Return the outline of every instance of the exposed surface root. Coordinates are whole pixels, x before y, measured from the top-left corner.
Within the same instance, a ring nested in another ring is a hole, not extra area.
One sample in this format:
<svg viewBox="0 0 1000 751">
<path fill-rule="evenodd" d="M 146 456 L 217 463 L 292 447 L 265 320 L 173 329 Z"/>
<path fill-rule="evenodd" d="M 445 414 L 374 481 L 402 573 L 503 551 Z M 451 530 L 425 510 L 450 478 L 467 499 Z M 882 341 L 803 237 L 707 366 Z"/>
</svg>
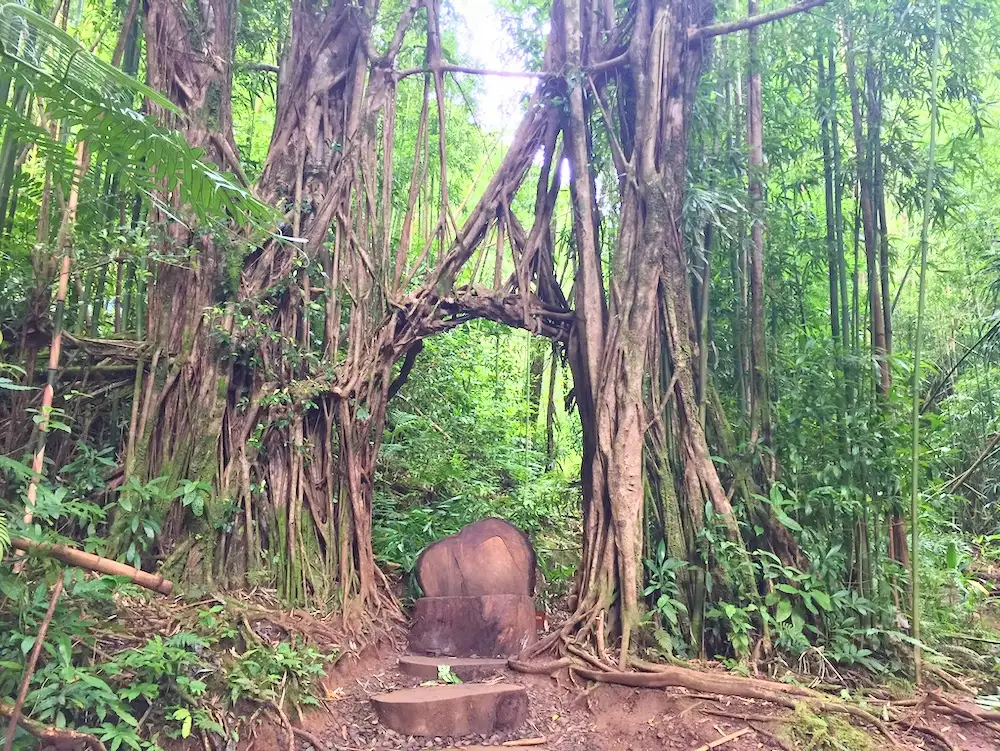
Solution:
<svg viewBox="0 0 1000 751">
<path fill-rule="evenodd" d="M 574 663 L 570 658 L 563 658 L 556 660 L 545 662 L 527 662 L 512 658 L 508 662 L 509 667 L 515 671 L 527 674 L 553 674 L 563 669 L 571 667 Z"/>
<path fill-rule="evenodd" d="M 287 715 L 276 702 L 269 702 L 268 705 L 277 716 L 286 734 L 287 746 L 288 751 L 295 751 L 295 734 L 294 729 Z M 321 749 L 322 745 L 316 748 Z"/>
<path fill-rule="evenodd" d="M 106 751 L 104 744 L 96 737 L 88 733 L 69 729 L 53 727 L 27 718 L 22 715 L 18 718 L 19 726 L 40 741 L 47 741 L 65 746 L 85 745 L 94 751 Z M 14 706 L 6 702 L 0 702 L 0 716 L 10 718 L 13 714 Z"/>
<path fill-rule="evenodd" d="M 692 690 L 766 701 L 793 709 L 800 703 L 806 703 L 812 710 L 820 712 L 837 712 L 851 715 L 875 728 L 894 746 L 898 745 L 886 724 L 864 709 L 838 701 L 819 699 L 817 693 L 798 687 L 749 679 L 728 677 L 718 678 L 684 668 L 664 665 L 664 670 L 654 673 L 629 673 L 613 671 L 601 672 L 575 666 L 570 669 L 583 677 L 595 681 L 637 687 L 661 688 L 675 686 Z"/>
<path fill-rule="evenodd" d="M 291 729 L 293 734 L 313 746 L 316 751 L 322 751 L 327 745 L 314 734 L 304 729 L 292 726 Z"/>
<path fill-rule="evenodd" d="M 967 718 L 977 722 L 985 722 L 991 720 L 1000 720 L 1000 713 L 983 710 L 974 711 L 956 704 L 945 698 L 938 693 L 932 691 L 927 694 L 928 701 L 935 704 L 953 714 Z"/>
<path fill-rule="evenodd" d="M 912 729 L 933 739 L 949 751 L 959 751 L 957 747 L 945 736 L 939 731 L 931 727 L 916 723 L 912 725 Z"/>
<path fill-rule="evenodd" d="M 557 675 L 561 670 L 568 670 L 572 681 L 582 680 L 633 687 L 660 689 L 670 687 L 683 688 L 712 699 L 729 696 L 766 702 L 791 709 L 804 705 L 817 714 L 832 713 L 846 714 L 874 729 L 883 736 L 890 747 L 899 748 L 898 732 L 918 733 L 934 745 L 953 751 L 956 747 L 942 732 L 928 725 L 916 722 L 912 712 L 907 719 L 894 711 L 892 722 L 886 722 L 864 708 L 835 699 L 825 694 L 804 687 L 724 674 L 716 674 L 676 665 L 661 665 L 640 660 L 631 661 L 639 672 L 624 672 L 610 668 L 597 657 L 574 643 L 560 630 L 544 641 L 550 648 L 556 645 L 561 658 L 537 663 L 526 656 L 544 651 L 538 648 L 542 642 L 508 663 L 511 669 L 524 673 Z M 886 712 L 907 707 L 915 708 L 917 715 L 928 707 L 970 723 L 1000 722 L 1000 712 L 963 706 L 932 690 L 920 700 L 904 700 L 886 705 Z M 737 717 L 723 711 L 718 713 L 730 717 Z M 747 716 L 736 719 L 760 719 Z"/>
</svg>

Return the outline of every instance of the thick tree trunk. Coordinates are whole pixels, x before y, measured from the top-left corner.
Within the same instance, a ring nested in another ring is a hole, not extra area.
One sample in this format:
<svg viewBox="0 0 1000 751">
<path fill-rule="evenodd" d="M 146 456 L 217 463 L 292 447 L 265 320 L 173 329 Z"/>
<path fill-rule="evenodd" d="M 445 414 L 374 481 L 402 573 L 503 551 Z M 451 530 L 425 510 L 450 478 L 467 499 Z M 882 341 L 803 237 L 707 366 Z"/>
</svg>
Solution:
<svg viewBox="0 0 1000 751">
<path fill-rule="evenodd" d="M 159 345 L 176 356 L 156 399 L 146 399 L 139 423 L 153 426 L 143 444 L 143 476 L 199 480 L 213 485 L 217 501 L 208 504 L 202 525 L 178 502 L 171 504 L 159 543 L 166 569 L 225 585 L 239 585 L 264 573 L 288 601 L 339 602 L 347 615 L 358 615 L 390 604 L 371 547 L 372 484 L 388 400 L 405 378 L 421 339 L 476 317 L 490 317 L 558 338 L 562 328 L 541 318 L 547 305 L 564 314 L 565 304 L 545 275 L 552 265 L 535 263 L 523 278 L 518 297 L 454 293 L 454 278 L 485 236 L 491 221 L 508 209 L 541 144 L 555 139 L 555 109 L 536 98 L 500 168 L 450 247 L 441 243 L 435 271 L 413 292 L 406 291 L 425 257 L 412 264 L 407 235 L 398 253 L 390 253 L 392 163 L 396 74 L 392 67 L 418 3 L 404 9 L 383 56 L 374 55 L 365 31 L 371 20 L 346 0 L 320 7 L 296 0 L 291 9 L 291 40 L 281 60 L 275 128 L 256 193 L 286 214 L 286 231 L 305 243 L 265 242 L 244 257 L 237 289 L 226 288 L 216 252 L 202 237 L 171 236 L 174 249 L 198 248 L 197 261 L 173 274 L 158 275 L 152 326 Z M 213 91 L 228 92 L 228 43 L 217 23 L 232 19 L 229 5 L 199 18 L 180 15 L 172 0 L 151 0 L 146 22 L 158 25 L 149 41 L 152 80 L 190 115 L 184 129 L 192 143 L 205 146 L 218 165 L 238 168 L 227 111 L 209 111 Z M 312 342 L 311 284 L 307 267 L 294 268 L 303 254 L 308 264 L 320 260 L 327 271 L 321 342 Z M 441 66 L 435 3 L 425 6 L 428 16 L 428 65 Z M 449 228 L 440 224 L 427 235 L 447 240 Z M 202 36 L 211 42 L 197 52 L 185 46 Z M 431 155 L 418 151 L 414 164 L 425 169 Z M 215 304 L 222 312 L 210 321 L 203 311 Z M 401 373 L 392 379 L 393 364 L 406 356 Z M 210 56 L 217 67 L 204 69 L 200 55 Z M 190 57 L 195 63 L 178 73 L 177 66 Z M 402 226 L 412 226 L 411 204 Z M 194 30 L 184 24 L 199 21 L 205 28 Z M 542 236 L 534 226 L 527 242 Z M 381 178 L 382 196 L 373 188 Z"/>
<path fill-rule="evenodd" d="M 764 246 L 765 208 L 763 194 L 763 122 L 761 80 L 757 50 L 758 28 L 749 30 L 749 69 L 747 79 L 747 125 L 749 156 L 748 184 L 751 221 L 751 235 L 749 261 L 750 286 L 751 440 L 759 457 L 762 479 L 774 480 L 776 473 L 775 468 L 766 344 L 764 330 L 765 305 L 763 279 L 764 275 Z M 757 13 L 757 0 L 748 0 L 748 12 L 751 16 Z"/>
<path fill-rule="evenodd" d="M 740 540 L 736 520 L 713 463 L 699 416 L 696 382 L 697 330 L 688 281 L 687 258 L 681 222 L 685 181 L 687 118 L 701 66 L 703 43 L 689 43 L 686 30 L 711 10 L 706 4 L 638 3 L 628 55 L 635 105 L 634 143 L 621 184 L 620 222 L 611 275 L 615 281 L 607 317 L 603 313 L 603 297 L 594 239 L 595 214 L 587 148 L 587 124 L 582 87 L 570 85 L 567 153 L 572 168 L 576 234 L 581 261 L 576 294 L 576 325 L 570 353 L 584 433 L 584 504 L 585 536 L 581 601 L 574 622 L 582 624 L 577 637 L 584 640 L 592 633 L 599 656 L 605 653 L 607 613 L 616 621 L 621 638 L 618 665 L 627 665 L 631 631 L 638 619 L 639 557 L 642 549 L 643 449 L 647 418 L 644 383 L 648 354 L 657 350 L 658 299 L 663 309 L 662 347 L 673 370 L 652 419 L 664 420 L 661 410 L 670 402 L 670 425 L 676 444 L 676 474 L 683 513 L 699 526 L 706 500 L 724 521 L 733 540 Z M 581 65 L 580 51 L 574 45 L 586 17 L 577 0 L 567 1 L 565 25 L 570 68 Z"/>
<path fill-rule="evenodd" d="M 226 401 L 227 368 L 222 364 L 212 338 L 212 328 L 220 322 L 209 319 L 206 311 L 214 304 L 221 273 L 222 253 L 208 234 L 198 234 L 154 208 L 149 219 L 161 228 L 161 254 L 177 260 L 155 264 L 148 290 L 148 337 L 157 351 L 173 356 L 171 368 L 162 380 L 152 371 L 139 421 L 139 473 L 145 481 L 164 475 L 173 484 L 184 478 L 214 483 L 217 474 L 216 447 Z M 162 122 L 181 129 L 190 145 L 204 149 L 207 158 L 225 169 L 227 149 L 231 149 L 231 66 L 235 4 L 229 0 L 209 0 L 193 10 L 180 0 L 151 0 L 145 4 L 145 19 L 148 83 L 165 94 L 185 113 L 182 119 L 153 106 L 153 112 Z M 180 533 L 182 508 L 153 509 L 166 515 L 159 549 L 166 551 Z M 196 577 L 211 570 L 199 564 L 211 557 L 211 544 L 192 552 L 185 564 Z M 183 216 L 183 209 L 172 196 L 162 196 L 164 201 Z M 117 524 L 116 533 L 120 545 L 122 529 Z"/>
</svg>

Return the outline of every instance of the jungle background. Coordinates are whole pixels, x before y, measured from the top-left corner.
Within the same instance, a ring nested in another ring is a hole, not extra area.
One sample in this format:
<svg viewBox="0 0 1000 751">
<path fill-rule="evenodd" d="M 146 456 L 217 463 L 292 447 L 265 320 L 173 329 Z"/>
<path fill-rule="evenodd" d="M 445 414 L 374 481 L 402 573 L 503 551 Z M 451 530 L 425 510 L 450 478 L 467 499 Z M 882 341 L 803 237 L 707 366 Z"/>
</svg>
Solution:
<svg viewBox="0 0 1000 751">
<path fill-rule="evenodd" d="M 831 0 L 749 30 L 740 20 L 785 5 L 497 0 L 488 13 L 505 45 L 483 60 L 469 42 L 477 16 L 445 1 L 62 0 L 0 5 L 0 711 L 29 718 L 18 745 L 51 728 L 141 750 L 196 736 L 216 748 L 250 727 L 234 707 L 275 708 L 284 719 L 316 703 L 323 671 L 400 624 L 416 591 L 409 573 L 425 545 L 485 515 L 506 518 L 530 534 L 540 557 L 539 603 L 559 624 L 537 653 L 584 654 L 608 673 L 708 659 L 739 675 L 819 677 L 852 702 L 868 689 L 909 691 L 915 682 L 970 693 L 986 711 L 1000 706 L 997 601 L 1000 556 L 1000 163 L 997 117 L 1000 10 L 992 0 Z M 171 580 L 173 612 L 123 570 L 101 576 L 70 566 L 78 550 Z M 523 94 L 498 118 L 493 80 L 514 77 Z"/>
</svg>

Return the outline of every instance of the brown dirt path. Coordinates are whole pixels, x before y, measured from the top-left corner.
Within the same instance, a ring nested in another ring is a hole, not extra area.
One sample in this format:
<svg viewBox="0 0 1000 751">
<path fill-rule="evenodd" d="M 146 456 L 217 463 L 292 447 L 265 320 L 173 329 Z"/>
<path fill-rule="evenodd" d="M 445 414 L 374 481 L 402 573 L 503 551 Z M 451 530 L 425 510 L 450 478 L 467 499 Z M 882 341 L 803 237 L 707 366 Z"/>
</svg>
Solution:
<svg viewBox="0 0 1000 751">
<path fill-rule="evenodd" d="M 761 702 L 727 697 L 695 695 L 682 689 L 639 689 L 603 684 L 587 689 L 562 679 L 512 673 L 490 679 L 525 684 L 530 699 L 529 720 L 516 733 L 456 738 L 419 738 L 402 736 L 378 724 L 367 698 L 373 694 L 418 685 L 419 680 L 396 672 L 395 665 L 398 654 L 393 648 L 370 649 L 360 657 L 346 657 L 329 675 L 323 707 L 302 717 L 300 725 L 326 746 L 318 750 L 298 737 L 293 748 L 305 751 L 356 751 L 442 749 L 512 748 L 504 742 L 545 738 L 544 744 L 516 747 L 549 751 L 691 751 L 747 727 L 751 732 L 717 747 L 719 751 L 806 751 L 807 743 L 789 741 L 782 731 L 793 717 L 793 712 Z M 997 751 L 1000 747 L 1000 733 L 989 724 L 958 723 L 954 717 L 922 710 L 917 722 L 934 728 L 947 738 L 956 751 Z M 289 748 L 284 732 L 269 725 L 239 747 L 264 751 Z M 944 749 L 944 745 L 914 731 L 902 733 L 896 738 L 900 749 Z M 885 738 L 871 735 L 872 749 L 891 748 Z"/>
</svg>

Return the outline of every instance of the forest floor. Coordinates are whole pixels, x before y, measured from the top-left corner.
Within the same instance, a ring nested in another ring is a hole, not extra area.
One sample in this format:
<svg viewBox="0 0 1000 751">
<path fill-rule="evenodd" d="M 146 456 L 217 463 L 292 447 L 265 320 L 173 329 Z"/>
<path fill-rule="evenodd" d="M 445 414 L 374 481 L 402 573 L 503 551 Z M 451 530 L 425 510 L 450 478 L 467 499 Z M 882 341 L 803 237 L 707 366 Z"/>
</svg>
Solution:
<svg viewBox="0 0 1000 751">
<path fill-rule="evenodd" d="M 379 724 L 368 700 L 373 694 L 418 685 L 420 680 L 397 672 L 398 647 L 369 648 L 359 656 L 346 656 L 328 674 L 323 707 L 302 716 L 300 725 L 331 750 L 348 751 L 439 749 L 524 747 L 553 751 L 689 751 L 701 750 L 738 751 L 827 749 L 845 751 L 891 748 L 890 740 L 867 728 L 852 727 L 839 718 L 807 715 L 763 702 L 709 694 L 697 694 L 678 688 L 644 689 L 602 684 L 588 690 L 563 679 L 513 673 L 495 679 L 525 684 L 529 697 L 529 720 L 515 733 L 455 738 L 418 738 L 401 736 Z M 991 723 L 957 722 L 955 716 L 938 713 L 928 706 L 910 709 L 913 721 L 938 731 L 958 751 L 995 751 L 1000 748 L 1000 731 Z M 287 738 L 279 726 L 261 726 L 245 748 L 263 751 L 288 747 Z M 901 724 L 894 739 L 900 749 L 941 749 L 945 745 Z M 322 751 L 298 740 L 295 747 L 307 751 Z M 735 734 L 739 736 L 715 746 L 709 744 Z M 951 700 L 961 705 L 962 699 L 952 695 Z M 871 707 L 878 714 L 878 702 L 872 702 Z"/>
</svg>

